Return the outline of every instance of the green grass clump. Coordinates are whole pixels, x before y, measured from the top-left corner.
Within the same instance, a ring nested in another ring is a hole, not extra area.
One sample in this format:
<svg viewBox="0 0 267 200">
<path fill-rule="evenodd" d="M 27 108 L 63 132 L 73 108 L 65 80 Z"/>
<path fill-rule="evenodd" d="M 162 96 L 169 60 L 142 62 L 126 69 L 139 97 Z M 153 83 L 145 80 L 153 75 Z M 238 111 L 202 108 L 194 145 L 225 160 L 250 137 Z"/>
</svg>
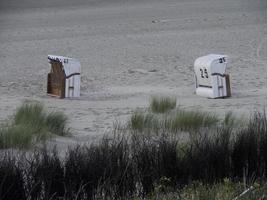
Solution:
<svg viewBox="0 0 267 200">
<path fill-rule="evenodd" d="M 160 132 L 169 133 L 176 133 L 180 131 L 188 131 L 197 130 L 201 128 L 209 128 L 213 126 L 218 125 L 220 121 L 217 115 L 211 113 L 205 112 L 198 110 L 186 110 L 178 108 L 174 109 L 176 106 L 176 99 L 169 97 L 152 97 L 150 103 L 149 109 L 142 112 L 134 112 L 130 119 L 128 123 L 130 130 L 149 133 L 154 133 L 156 134 Z M 226 116 L 223 123 L 231 126 L 236 123 L 236 118 L 229 113 Z"/>
<path fill-rule="evenodd" d="M 196 111 L 194 110 L 192 111 L 178 110 L 174 116 L 168 118 L 166 123 L 165 123 L 172 132 L 183 131 L 185 131 L 196 130 L 203 127 L 210 127 L 216 125 L 219 121 L 218 117 L 214 114 L 207 113 L 202 111 Z"/>
<path fill-rule="evenodd" d="M 162 132 L 169 133 L 176 133 L 180 131 L 188 131 L 197 130 L 200 128 L 208 128 L 214 126 L 219 123 L 219 118 L 214 114 L 209 113 L 201 111 L 194 111 L 196 110 L 188 111 L 179 109 L 175 112 L 168 113 L 167 115 L 158 115 L 154 113 L 146 112 L 134 112 L 129 121 L 129 128 L 132 130 L 141 132 L 154 133 Z"/>
<path fill-rule="evenodd" d="M 150 108 L 152 112 L 157 113 L 164 113 L 173 109 L 176 107 L 176 100 L 175 98 L 167 97 L 152 97 L 150 103 Z"/>
<path fill-rule="evenodd" d="M 226 112 L 224 118 L 222 122 L 222 125 L 226 127 L 237 128 L 244 127 L 248 123 L 245 119 L 241 117 L 237 117 L 233 112 L 229 111 L 230 112 Z"/>
<path fill-rule="evenodd" d="M 53 135 L 57 135 L 64 136 L 68 134 L 68 130 L 66 126 L 67 122 L 67 117 L 63 113 L 57 112 L 53 112 L 49 113 L 45 111 L 43 106 L 39 103 L 25 103 L 18 108 L 10 122 L 1 125 L 0 130 L 0 148 L 8 148 L 12 147 L 25 148 L 29 147 L 36 142 L 45 140 Z"/>
<path fill-rule="evenodd" d="M 31 127 L 23 125 L 15 125 L 11 126 L 8 126 L 0 129 L 0 148 L 6 148 L 13 147 L 24 148 L 22 147 L 28 148 L 32 143 L 32 135 L 34 131 L 35 130 Z"/>
<path fill-rule="evenodd" d="M 136 112 L 134 112 L 130 119 L 129 126 L 131 130 L 142 132 L 146 130 L 147 131 L 154 130 L 158 128 L 158 126 L 157 119 L 153 116 L 154 115 L 149 113 Z"/>
<path fill-rule="evenodd" d="M 51 112 L 53 113 L 49 113 L 46 117 L 46 123 L 50 132 L 51 132 L 57 135 L 64 136 L 68 135 L 69 134 L 68 130 L 66 126 L 67 122 L 67 116 L 60 112 Z"/>
</svg>

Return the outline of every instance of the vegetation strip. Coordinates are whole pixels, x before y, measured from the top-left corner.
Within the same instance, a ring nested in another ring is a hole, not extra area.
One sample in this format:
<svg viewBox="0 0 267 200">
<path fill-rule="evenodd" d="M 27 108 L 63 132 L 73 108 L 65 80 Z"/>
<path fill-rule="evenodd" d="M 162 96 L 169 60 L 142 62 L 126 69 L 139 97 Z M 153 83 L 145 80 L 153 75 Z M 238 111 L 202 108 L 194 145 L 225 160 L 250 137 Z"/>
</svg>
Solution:
<svg viewBox="0 0 267 200">
<path fill-rule="evenodd" d="M 242 128 L 234 128 L 239 121 L 229 112 L 223 121 L 216 121 L 215 127 L 203 125 L 199 128 L 187 129 L 191 131 L 185 133 L 183 129 L 177 129 L 176 133 L 165 130 L 154 133 L 151 128 L 149 135 L 141 129 L 135 129 L 130 126 L 115 128 L 113 136 L 106 136 L 97 143 L 89 146 L 78 146 L 68 150 L 65 158 L 60 158 L 55 148 L 52 152 L 45 148 L 22 154 L 3 153 L 0 162 L 0 199 L 82 199 L 131 199 L 135 200 L 142 199 L 176 199 L 180 200 L 207 199 L 215 200 L 250 199 L 265 199 L 267 194 L 266 180 L 267 162 L 267 118 L 265 112 L 259 112 L 254 114 L 247 124 L 243 124 Z M 146 114 L 150 114 L 152 119 L 164 117 L 164 113 L 152 113 L 148 110 Z M 14 124 L 23 122 L 23 117 L 14 118 Z M 179 135 L 187 134 L 188 138 L 182 141 Z M 174 108 L 167 113 L 176 112 Z M 38 106 L 33 110 L 39 110 Z"/>
</svg>

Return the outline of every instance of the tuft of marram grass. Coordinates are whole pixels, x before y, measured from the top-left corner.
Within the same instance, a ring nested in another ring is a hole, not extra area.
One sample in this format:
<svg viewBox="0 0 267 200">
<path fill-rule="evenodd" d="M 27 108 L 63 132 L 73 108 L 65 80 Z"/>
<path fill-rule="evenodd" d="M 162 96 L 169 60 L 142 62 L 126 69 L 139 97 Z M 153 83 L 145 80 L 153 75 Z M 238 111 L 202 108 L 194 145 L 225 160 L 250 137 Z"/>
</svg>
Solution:
<svg viewBox="0 0 267 200">
<path fill-rule="evenodd" d="M 165 124 L 169 127 L 166 128 L 172 131 L 172 132 L 183 131 L 197 130 L 197 129 L 205 127 L 206 128 L 216 125 L 219 121 L 218 117 L 214 114 L 209 113 L 201 111 L 195 110 L 190 111 L 182 110 L 179 109 L 174 116 L 168 118 L 166 123 Z"/>
<path fill-rule="evenodd" d="M 34 141 L 33 140 L 33 134 L 35 134 L 35 130 L 33 127 L 26 125 L 11 125 L 0 129 L 0 148 L 8 148 L 12 147 L 23 148 L 27 148 L 31 146 Z"/>
<path fill-rule="evenodd" d="M 44 123 L 45 125 L 46 114 L 45 116 L 43 105 L 39 103 L 25 103 L 17 109 L 14 116 L 14 124 L 27 124 L 36 127 L 42 127 Z"/>
<path fill-rule="evenodd" d="M 224 117 L 222 121 L 222 126 L 234 128 L 238 128 L 246 126 L 247 122 L 248 123 L 245 119 L 241 117 L 237 117 L 233 112 L 229 111 L 230 112 L 226 112 Z"/>
<path fill-rule="evenodd" d="M 150 101 L 150 110 L 155 113 L 164 113 L 173 109 L 176 107 L 176 99 L 171 97 L 152 97 Z"/>
<path fill-rule="evenodd" d="M 60 112 L 51 112 L 53 113 L 49 113 L 46 117 L 46 123 L 50 132 L 51 132 L 57 135 L 64 136 L 68 135 L 69 133 L 67 126 L 66 128 L 67 120 L 67 116 Z"/>
<path fill-rule="evenodd" d="M 190 111 L 178 109 L 176 112 L 168 113 L 168 115 L 158 115 L 154 113 L 138 112 L 133 113 L 130 119 L 129 124 L 129 128 L 134 131 L 150 133 L 166 132 L 171 133 L 176 133 L 180 131 L 189 131 L 196 130 L 200 128 L 209 128 L 218 124 L 219 118 L 214 114 L 209 113 L 201 111 L 196 111 L 194 110 Z"/>
<path fill-rule="evenodd" d="M 157 124 L 158 126 L 157 120 L 154 115 L 149 113 L 136 112 L 134 112 L 130 119 L 129 126 L 132 130 L 141 132 L 145 131 L 145 130 L 149 132 L 150 130 L 154 130 L 158 128 Z"/>
<path fill-rule="evenodd" d="M 33 103 L 29 102 L 25 103 L 17 109 L 11 122 L 6 124 L 2 124 L 0 128 L 0 148 L 11 148 L 9 147 L 28 148 L 33 144 L 39 141 L 44 141 L 53 135 L 57 135 L 64 136 L 68 134 L 68 130 L 66 126 L 67 124 L 67 118 L 64 114 L 59 112 L 55 112 L 49 113 L 45 111 L 43 105 L 39 103 Z"/>
</svg>

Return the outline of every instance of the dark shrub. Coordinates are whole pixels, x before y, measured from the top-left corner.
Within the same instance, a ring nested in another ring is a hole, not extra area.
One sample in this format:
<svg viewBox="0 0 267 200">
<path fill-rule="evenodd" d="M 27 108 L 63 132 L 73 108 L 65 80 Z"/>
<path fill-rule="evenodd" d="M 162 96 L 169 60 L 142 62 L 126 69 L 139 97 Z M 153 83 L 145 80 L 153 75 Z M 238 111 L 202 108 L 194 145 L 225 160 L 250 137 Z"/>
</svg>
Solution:
<svg viewBox="0 0 267 200">
<path fill-rule="evenodd" d="M 248 178 L 252 176 L 256 176 L 261 177 L 265 175 L 267 156 L 266 158 L 267 148 L 267 122 L 265 112 L 263 113 L 255 113 L 249 122 L 248 126 L 240 131 L 237 135 L 234 144 L 232 159 L 233 165 L 233 172 L 235 176 L 241 178 L 245 176 Z"/>
<path fill-rule="evenodd" d="M 13 200 L 18 199 L 22 200 L 27 199 L 26 196 L 24 188 L 23 172 L 22 170 L 16 161 L 14 157 L 8 154 L 5 154 L 3 159 L 0 160 L 0 199 L 3 200 Z"/>
<path fill-rule="evenodd" d="M 28 160 L 27 180 L 28 196 L 32 199 L 55 199 L 60 197 L 63 198 L 65 194 L 64 179 L 64 170 L 62 162 L 61 162 L 55 149 L 52 153 L 49 153 L 47 149 L 44 148 L 40 151 L 35 151 L 33 156 Z"/>
<path fill-rule="evenodd" d="M 113 139 L 104 138 L 98 145 L 92 145 L 88 148 L 84 147 L 79 147 L 69 151 L 66 161 L 66 182 L 68 189 L 68 196 L 71 198 L 79 194 L 79 198 L 93 199 L 94 197 L 101 198 L 115 198 L 131 196 L 135 190 L 135 180 L 132 163 L 129 154 L 129 146 L 126 139 L 122 137 L 118 138 L 117 137 Z"/>
<path fill-rule="evenodd" d="M 178 142 L 176 138 L 163 134 L 157 137 L 154 137 L 146 135 L 134 134 L 132 137 L 132 141 L 133 161 L 135 164 L 138 180 L 137 180 L 140 185 L 138 191 L 141 195 L 145 195 L 151 193 L 154 189 L 155 184 L 160 184 L 161 180 L 165 179 L 169 181 L 172 186 L 176 186 L 180 182 L 181 182 L 180 178 L 182 173 L 180 162 L 178 155 L 177 146 L 178 148 Z"/>
<path fill-rule="evenodd" d="M 138 181 L 140 184 L 139 188 L 137 188 L 138 192 L 139 193 L 144 196 L 145 195 L 153 191 L 153 185 L 155 181 L 160 178 L 159 177 L 157 171 L 158 155 L 158 151 L 157 144 L 152 140 L 150 136 L 146 136 L 137 134 L 132 136 L 133 138 L 132 143 L 133 157 L 133 161 L 135 164 L 137 175 Z"/>
<path fill-rule="evenodd" d="M 71 199 L 77 198 L 78 199 L 83 199 L 85 198 L 92 199 L 93 195 L 93 191 L 97 186 L 100 178 L 102 174 L 103 167 L 100 160 L 100 153 L 97 148 L 91 146 L 89 150 L 85 147 L 81 147 L 79 146 L 75 148 L 68 151 L 68 156 L 66 157 L 65 168 L 65 178 L 67 190 L 67 196 Z M 99 158 L 98 162 L 92 162 L 94 159 L 95 161 Z"/>
<path fill-rule="evenodd" d="M 107 194 L 108 197 L 112 197 L 116 199 L 120 197 L 128 197 L 132 195 L 135 191 L 135 176 L 134 172 L 133 163 L 130 157 L 130 146 L 126 138 L 118 135 L 108 142 L 104 141 L 100 146 L 103 150 L 103 155 L 105 155 L 106 160 L 104 173 L 103 180 L 99 188 L 102 192 Z"/>
<path fill-rule="evenodd" d="M 183 174 L 181 167 L 182 167 L 180 159 L 178 153 L 178 140 L 174 137 L 163 135 L 159 138 L 158 143 L 158 159 L 157 157 L 158 163 L 158 177 L 163 178 L 161 177 L 165 177 L 170 180 L 170 181 L 173 187 L 174 186 L 182 181 L 181 178 Z"/>
<path fill-rule="evenodd" d="M 191 140 L 191 145 L 187 150 L 186 155 L 184 159 L 185 164 L 184 168 L 187 172 L 187 177 L 192 180 L 200 180 L 204 182 L 211 183 L 218 181 L 222 179 L 231 175 L 231 165 L 230 161 L 231 151 L 230 136 L 231 132 L 230 129 L 217 129 L 217 133 L 213 134 L 206 132 L 198 134 L 198 137 Z"/>
<path fill-rule="evenodd" d="M 233 147 L 232 161 L 233 163 L 233 172 L 235 177 L 241 178 L 245 175 L 246 176 L 250 176 L 254 174 L 257 170 L 258 164 L 258 141 L 257 136 L 256 136 L 254 131 L 248 130 L 243 130 L 237 135 L 236 140 Z"/>
<path fill-rule="evenodd" d="M 260 164 L 259 169 L 259 176 L 265 177 L 266 179 L 267 175 L 267 134 L 267 121 L 265 109 L 263 113 L 261 113 L 259 112 L 254 114 L 253 120 L 251 120 L 249 127 L 254 128 L 254 130 L 259 134 L 257 134 L 259 138 L 259 160 Z"/>
</svg>

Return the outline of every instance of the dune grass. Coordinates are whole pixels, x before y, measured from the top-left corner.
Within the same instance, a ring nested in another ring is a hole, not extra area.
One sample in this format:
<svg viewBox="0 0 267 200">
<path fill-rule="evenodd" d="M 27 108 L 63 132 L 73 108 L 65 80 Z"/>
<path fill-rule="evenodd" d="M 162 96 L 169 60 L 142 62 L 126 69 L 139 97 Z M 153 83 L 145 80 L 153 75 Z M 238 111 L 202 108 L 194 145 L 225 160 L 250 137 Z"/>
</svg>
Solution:
<svg viewBox="0 0 267 200">
<path fill-rule="evenodd" d="M 176 107 L 176 100 L 175 98 L 167 97 L 159 97 L 153 96 L 155 97 L 151 97 L 150 104 L 150 110 L 154 113 L 164 113 L 173 109 Z"/>
<path fill-rule="evenodd" d="M 221 125 L 226 127 L 237 128 L 243 127 L 247 125 L 248 123 L 248 119 L 243 118 L 245 117 L 236 116 L 232 111 L 227 111 L 229 112 L 226 112 L 224 117 L 221 122 Z"/>
<path fill-rule="evenodd" d="M 149 113 L 139 112 L 134 112 L 132 115 L 128 124 L 129 124 L 130 129 L 141 132 L 146 131 L 148 132 L 152 130 L 155 131 L 158 127 L 159 126 L 158 121 L 153 114 Z"/>
<path fill-rule="evenodd" d="M 218 117 L 214 114 L 198 110 L 185 110 L 179 109 L 174 115 L 168 118 L 166 123 L 168 127 L 166 127 L 172 131 L 172 132 L 183 131 L 187 131 L 196 130 L 200 128 L 209 128 L 212 126 L 216 125 L 219 121 Z"/>
<path fill-rule="evenodd" d="M 28 102 L 20 106 L 16 111 L 13 117 L 10 121 L 6 123 L 1 125 L 0 130 L 0 148 L 11 148 L 9 147 L 28 148 L 33 144 L 40 141 L 44 141 L 53 135 L 57 135 L 64 136 L 68 134 L 67 123 L 67 117 L 63 113 L 57 112 L 46 112 L 42 104 L 38 103 L 34 103 Z"/>
<path fill-rule="evenodd" d="M 160 97 L 151 97 L 150 103 L 147 109 L 137 111 L 133 113 L 128 121 L 128 128 L 134 132 L 147 133 L 153 133 L 157 134 L 160 132 L 176 133 L 183 132 L 193 132 L 200 129 L 205 128 L 214 128 L 225 127 L 238 129 L 244 127 L 248 124 L 248 120 L 241 117 L 237 117 L 235 114 L 230 111 L 225 113 L 224 118 L 216 114 L 217 113 L 203 111 L 199 109 L 185 109 L 180 107 L 176 107 L 176 99 L 169 97 Z"/>
<path fill-rule="evenodd" d="M 178 109 L 172 111 L 162 115 L 162 114 L 144 111 L 143 112 L 139 111 L 132 114 L 128 123 L 128 127 L 132 130 L 136 132 L 137 131 L 142 132 L 153 133 L 157 134 L 158 132 L 162 132 L 177 133 L 181 131 L 189 131 L 196 130 L 202 128 L 209 128 L 217 125 L 220 121 L 217 115 L 210 113 L 198 110 L 186 110 L 178 108 Z M 229 124 L 230 122 L 226 122 Z M 235 119 L 230 119 L 233 120 Z"/>
</svg>

